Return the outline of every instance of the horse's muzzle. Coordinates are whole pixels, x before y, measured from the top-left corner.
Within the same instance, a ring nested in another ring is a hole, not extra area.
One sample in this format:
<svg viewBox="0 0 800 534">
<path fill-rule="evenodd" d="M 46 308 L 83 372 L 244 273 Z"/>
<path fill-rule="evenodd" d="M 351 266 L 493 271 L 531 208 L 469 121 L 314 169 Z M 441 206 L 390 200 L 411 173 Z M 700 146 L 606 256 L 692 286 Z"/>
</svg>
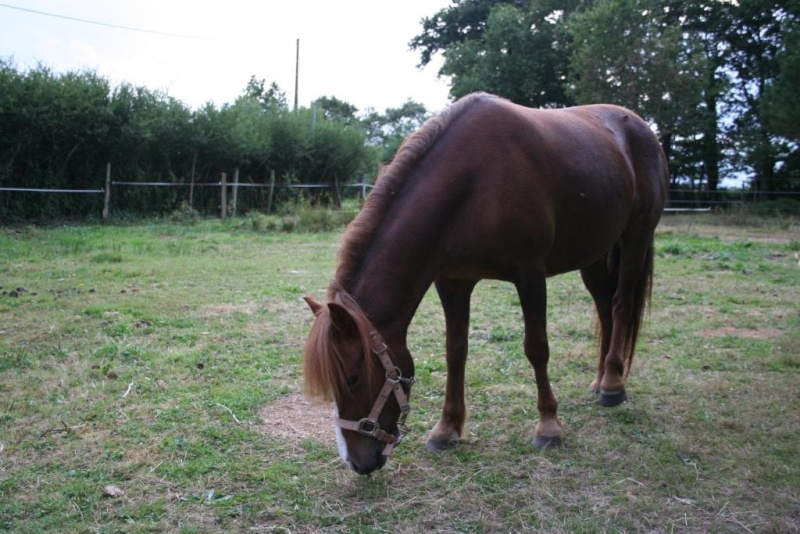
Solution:
<svg viewBox="0 0 800 534">
<path fill-rule="evenodd" d="M 346 461 L 347 465 L 354 471 L 360 475 L 367 475 L 383 467 L 386 463 L 387 457 L 381 454 L 379 454 L 370 461 L 366 461 L 362 463 L 351 460 Z"/>
</svg>

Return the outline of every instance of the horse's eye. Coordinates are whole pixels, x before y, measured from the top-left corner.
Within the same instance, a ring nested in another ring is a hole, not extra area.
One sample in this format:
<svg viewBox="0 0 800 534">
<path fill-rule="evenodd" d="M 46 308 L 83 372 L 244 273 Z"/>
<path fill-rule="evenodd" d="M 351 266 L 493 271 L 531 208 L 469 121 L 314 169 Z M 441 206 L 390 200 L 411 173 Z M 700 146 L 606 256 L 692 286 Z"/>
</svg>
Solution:
<svg viewBox="0 0 800 534">
<path fill-rule="evenodd" d="M 354 389 L 358 384 L 359 380 L 359 376 L 358 375 L 354 375 L 352 376 L 348 376 L 346 379 L 346 383 L 348 388 L 350 389 Z"/>
</svg>

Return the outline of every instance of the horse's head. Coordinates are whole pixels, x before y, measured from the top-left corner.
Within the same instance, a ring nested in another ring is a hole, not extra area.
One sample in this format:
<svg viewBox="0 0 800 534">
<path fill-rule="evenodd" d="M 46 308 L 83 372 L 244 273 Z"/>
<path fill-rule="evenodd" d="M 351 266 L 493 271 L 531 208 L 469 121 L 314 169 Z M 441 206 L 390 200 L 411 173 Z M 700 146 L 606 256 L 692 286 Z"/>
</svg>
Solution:
<svg viewBox="0 0 800 534">
<path fill-rule="evenodd" d="M 334 421 L 340 457 L 358 474 L 367 474 L 382 467 L 391 451 L 401 438 L 408 409 L 407 394 L 413 379 L 404 377 L 392 359 L 387 345 L 355 302 L 346 292 L 337 292 L 332 303 L 322 304 L 309 297 L 305 299 L 316 318 L 305 347 L 304 356 L 304 377 L 306 393 L 311 396 L 331 400 L 335 403 Z"/>
</svg>

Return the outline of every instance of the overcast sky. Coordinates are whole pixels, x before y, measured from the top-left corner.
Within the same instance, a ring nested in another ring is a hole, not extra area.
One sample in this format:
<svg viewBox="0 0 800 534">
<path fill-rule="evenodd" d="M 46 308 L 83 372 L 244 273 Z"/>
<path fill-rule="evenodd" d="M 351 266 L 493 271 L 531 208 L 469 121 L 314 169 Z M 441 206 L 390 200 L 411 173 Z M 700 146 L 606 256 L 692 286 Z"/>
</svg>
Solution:
<svg viewBox="0 0 800 534">
<path fill-rule="evenodd" d="M 448 5 L 450 0 L 286 0 L 282 1 L 254 0 L 0 0 L 0 58 L 13 59 L 17 67 L 24 70 L 40 62 L 58 72 L 89 69 L 117 84 L 122 81 L 161 90 L 195 108 L 211 101 L 218 105 L 231 102 L 242 93 L 251 75 L 278 83 L 292 105 L 294 98 L 296 40 L 300 40 L 299 104 L 306 107 L 319 96 L 334 96 L 355 105 L 362 112 L 371 107 L 381 112 L 390 107 L 398 107 L 409 98 L 422 103 L 431 111 L 441 111 L 448 103 L 446 82 L 436 77 L 440 61 L 418 70 L 419 54 L 408 50 L 408 42 L 421 31 L 421 20 Z M 105 24 L 100 25 L 13 9 L 9 6 Z M 148 31 L 134 31 L 107 25 L 124 26 Z"/>
</svg>

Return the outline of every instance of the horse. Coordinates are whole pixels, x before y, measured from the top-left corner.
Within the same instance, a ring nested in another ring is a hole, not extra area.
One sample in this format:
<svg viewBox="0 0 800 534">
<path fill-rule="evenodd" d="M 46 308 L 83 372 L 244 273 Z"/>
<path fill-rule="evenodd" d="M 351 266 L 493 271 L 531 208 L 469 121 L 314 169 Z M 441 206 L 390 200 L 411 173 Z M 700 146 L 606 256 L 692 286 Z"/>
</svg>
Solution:
<svg viewBox="0 0 800 534">
<path fill-rule="evenodd" d="M 335 274 L 327 292 L 327 304 L 304 296 L 315 318 L 302 355 L 306 395 L 334 401 L 334 424 L 340 456 L 353 471 L 364 475 L 382 467 L 404 435 L 415 365 L 406 343 L 408 327 L 426 291 L 434 284 L 443 308 L 446 328 L 446 390 L 441 416 L 427 438 L 427 448 L 438 451 L 456 445 L 464 434 L 466 414 L 464 395 L 471 293 L 480 279 L 509 281 L 516 287 L 524 318 L 524 351 L 534 371 L 539 419 L 534 428 L 534 445 L 541 448 L 561 445 L 563 432 L 547 371 L 549 353 L 546 325 L 546 278 L 578 269 L 597 310 L 599 358 L 596 377 L 590 386 L 602 406 L 613 407 L 626 400 L 626 385 L 644 312 L 649 305 L 653 274 L 653 235 L 666 201 L 669 178 L 666 159 L 657 137 L 640 117 L 625 108 L 602 104 L 545 110 L 526 108 L 496 96 L 478 93 L 463 97 L 403 141 L 390 163 L 381 169 L 372 192 L 343 235 Z"/>
</svg>

